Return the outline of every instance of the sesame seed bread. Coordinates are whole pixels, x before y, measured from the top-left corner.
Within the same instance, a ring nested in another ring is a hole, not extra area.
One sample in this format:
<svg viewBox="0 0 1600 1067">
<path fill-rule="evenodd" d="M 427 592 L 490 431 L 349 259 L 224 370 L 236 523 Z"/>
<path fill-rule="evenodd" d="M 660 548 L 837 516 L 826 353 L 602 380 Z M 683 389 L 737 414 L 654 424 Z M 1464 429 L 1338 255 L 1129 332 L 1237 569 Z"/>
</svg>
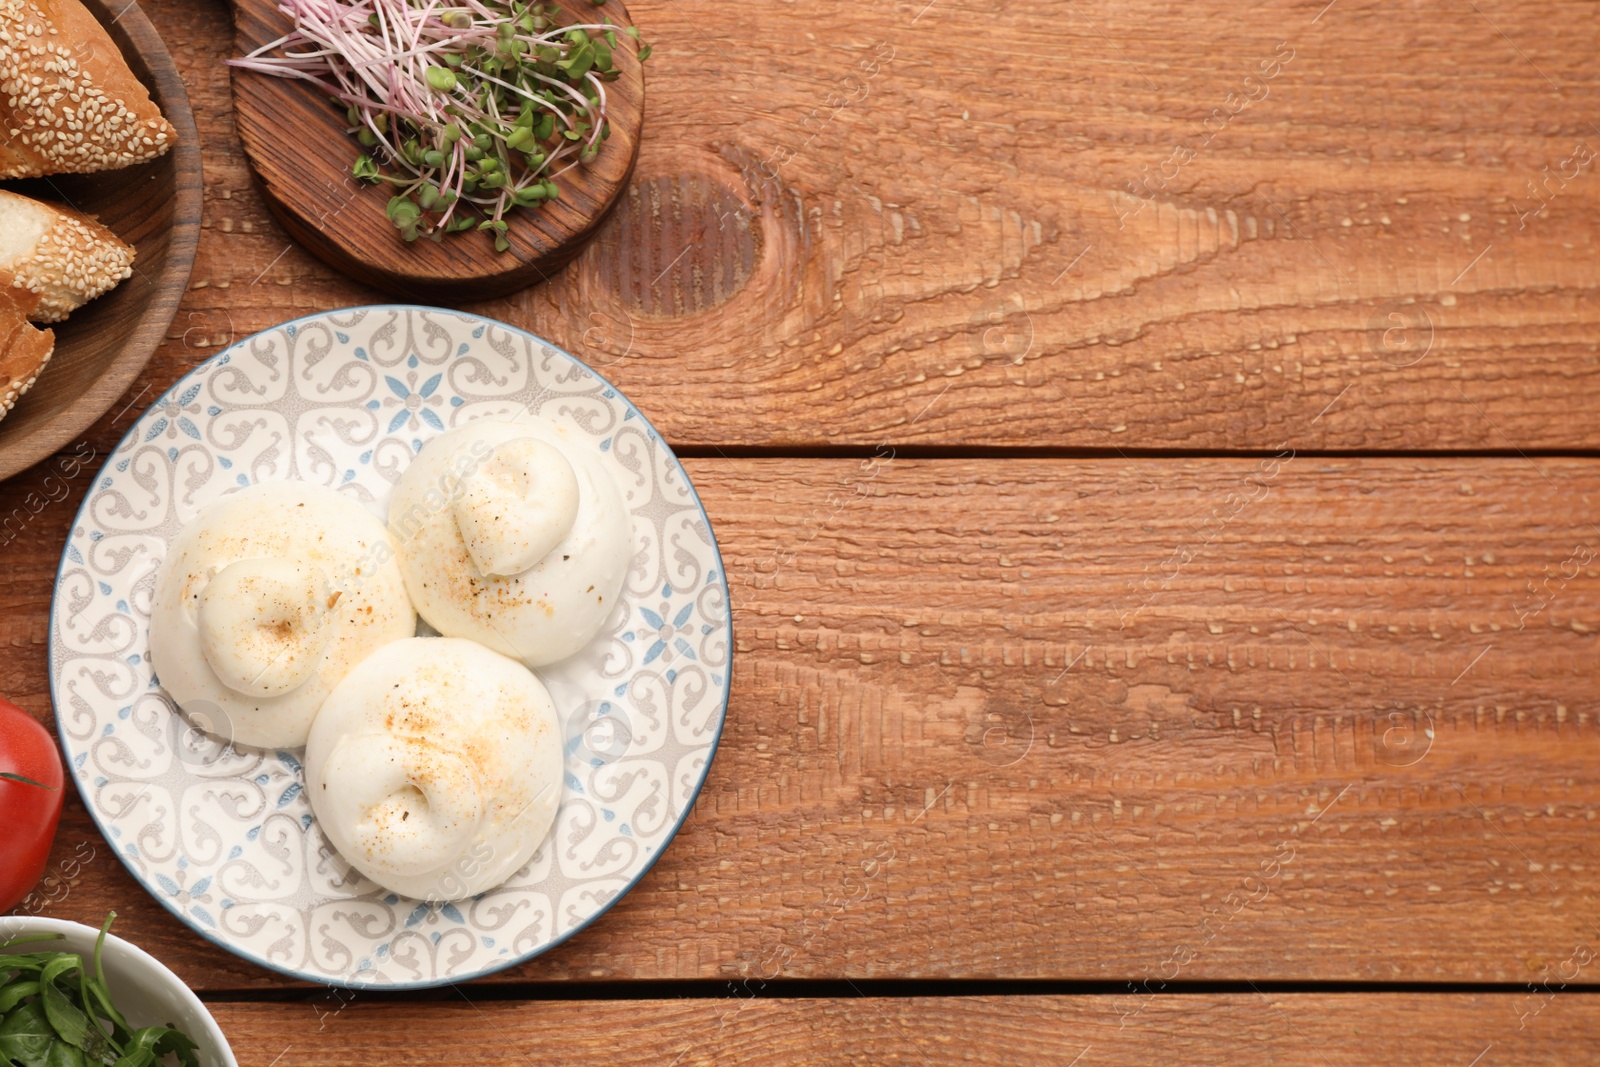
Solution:
<svg viewBox="0 0 1600 1067">
<path fill-rule="evenodd" d="M 177 137 L 106 32 L 79 0 L 0 0 L 0 178 L 95 172 L 144 162 L 166 153 Z"/>
<path fill-rule="evenodd" d="M 6 293 L 0 293 L 0 418 L 10 411 L 18 400 L 32 385 L 54 351 L 54 335 L 52 330 L 39 330 L 29 323 L 20 305 Z"/>
<path fill-rule="evenodd" d="M 101 224 L 73 210 L 0 190 L 0 286 L 28 319 L 38 322 L 58 322 L 84 303 L 112 289 L 131 274 L 136 251 Z"/>
</svg>

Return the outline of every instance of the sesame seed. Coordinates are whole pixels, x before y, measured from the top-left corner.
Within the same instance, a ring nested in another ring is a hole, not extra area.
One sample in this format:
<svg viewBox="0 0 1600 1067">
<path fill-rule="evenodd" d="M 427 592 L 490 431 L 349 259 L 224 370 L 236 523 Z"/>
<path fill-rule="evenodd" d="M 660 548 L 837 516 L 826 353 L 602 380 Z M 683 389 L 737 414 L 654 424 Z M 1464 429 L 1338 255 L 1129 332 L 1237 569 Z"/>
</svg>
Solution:
<svg viewBox="0 0 1600 1067">
<path fill-rule="evenodd" d="M 9 127 L 12 142 L 0 156 L 0 178 L 68 172 L 88 172 L 123 167 L 155 158 L 165 152 L 176 135 L 142 91 L 132 101 L 111 96 L 98 84 L 94 72 L 84 69 L 63 49 L 41 40 L 47 30 L 53 37 L 60 32 L 31 0 L 0 0 L 0 92 L 12 112 Z M 122 128 L 131 120 L 135 128 Z"/>
</svg>

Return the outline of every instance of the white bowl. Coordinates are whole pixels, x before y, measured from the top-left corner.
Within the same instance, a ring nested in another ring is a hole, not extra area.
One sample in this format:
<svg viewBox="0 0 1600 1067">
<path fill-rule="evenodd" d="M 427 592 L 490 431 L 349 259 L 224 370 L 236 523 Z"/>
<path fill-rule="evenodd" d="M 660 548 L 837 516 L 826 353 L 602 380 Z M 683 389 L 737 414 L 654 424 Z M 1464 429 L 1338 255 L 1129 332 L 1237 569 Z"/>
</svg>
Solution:
<svg viewBox="0 0 1600 1067">
<path fill-rule="evenodd" d="M 148 1025 L 173 1025 L 197 1043 L 201 1067 L 239 1067 L 218 1025 L 200 1000 L 174 973 L 146 952 L 113 934 L 107 934 L 101 958 L 113 1002 L 135 1029 Z M 78 953 L 91 969 L 98 929 L 70 921 L 36 917 L 0 916 L 0 943 L 17 937 L 39 934 L 61 934 L 64 939 L 38 942 L 19 947 L 16 951 L 70 951 Z"/>
</svg>

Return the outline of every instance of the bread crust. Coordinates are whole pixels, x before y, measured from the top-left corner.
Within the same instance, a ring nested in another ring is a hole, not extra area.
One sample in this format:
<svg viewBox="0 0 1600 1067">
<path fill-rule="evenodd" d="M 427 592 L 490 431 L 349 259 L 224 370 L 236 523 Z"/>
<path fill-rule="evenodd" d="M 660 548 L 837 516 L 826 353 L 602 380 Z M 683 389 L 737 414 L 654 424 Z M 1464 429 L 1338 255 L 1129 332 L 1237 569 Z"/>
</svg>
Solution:
<svg viewBox="0 0 1600 1067">
<path fill-rule="evenodd" d="M 24 315 L 36 322 L 59 322 L 85 303 L 105 293 L 131 275 L 136 250 L 97 221 L 69 207 L 35 200 L 0 188 L 0 285 L 22 308 Z M 38 227 L 38 238 L 29 244 L 25 236 Z"/>
<path fill-rule="evenodd" d="M 101 171 L 144 162 L 166 153 L 177 137 L 104 28 L 79 0 L 0 0 L 0 178 Z"/>
<path fill-rule="evenodd" d="M 0 293 L 0 419 L 10 412 L 20 398 L 33 384 L 53 353 L 54 335 L 52 329 L 39 330 L 29 323 L 19 304 L 7 293 Z"/>
</svg>

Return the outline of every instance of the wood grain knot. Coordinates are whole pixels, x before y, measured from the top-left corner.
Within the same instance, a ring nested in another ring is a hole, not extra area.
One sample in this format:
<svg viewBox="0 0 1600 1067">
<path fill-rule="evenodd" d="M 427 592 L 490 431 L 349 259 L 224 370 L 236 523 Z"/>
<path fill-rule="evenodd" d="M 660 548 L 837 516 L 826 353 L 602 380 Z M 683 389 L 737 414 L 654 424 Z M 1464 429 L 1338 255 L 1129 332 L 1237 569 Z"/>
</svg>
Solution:
<svg viewBox="0 0 1600 1067">
<path fill-rule="evenodd" d="M 616 209 L 614 278 L 621 298 L 630 309 L 651 316 L 687 316 L 717 307 L 740 291 L 749 282 L 760 254 L 761 230 L 745 200 L 721 183 L 696 172 L 635 182 Z"/>
</svg>

